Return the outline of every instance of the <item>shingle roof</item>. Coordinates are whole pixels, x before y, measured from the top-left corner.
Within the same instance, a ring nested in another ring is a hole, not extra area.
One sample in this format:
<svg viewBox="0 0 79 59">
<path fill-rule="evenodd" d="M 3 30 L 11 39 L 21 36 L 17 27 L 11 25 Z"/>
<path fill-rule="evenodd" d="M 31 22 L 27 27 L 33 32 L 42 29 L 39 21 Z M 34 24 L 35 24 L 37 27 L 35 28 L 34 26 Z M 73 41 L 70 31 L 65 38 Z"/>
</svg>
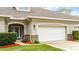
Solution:
<svg viewBox="0 0 79 59">
<path fill-rule="evenodd" d="M 11 16 L 15 18 L 27 18 L 27 16 L 35 16 L 44 17 L 48 17 L 59 18 L 68 19 L 72 19 L 76 20 L 74 19 L 78 20 L 79 18 L 78 16 L 73 16 L 64 14 L 57 12 L 52 11 L 44 9 L 40 7 L 31 7 L 30 6 L 31 10 L 30 12 L 21 11 L 17 11 L 15 8 L 9 7 L 0 7 L 0 15 L 7 15 Z"/>
</svg>

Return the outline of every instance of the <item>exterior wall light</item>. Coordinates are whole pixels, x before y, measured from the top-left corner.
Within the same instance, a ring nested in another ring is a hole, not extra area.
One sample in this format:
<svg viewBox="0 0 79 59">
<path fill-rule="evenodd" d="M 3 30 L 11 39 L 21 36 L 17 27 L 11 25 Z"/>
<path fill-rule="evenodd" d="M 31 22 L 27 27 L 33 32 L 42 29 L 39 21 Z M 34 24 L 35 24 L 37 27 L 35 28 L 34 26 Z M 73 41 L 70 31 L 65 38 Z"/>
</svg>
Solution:
<svg viewBox="0 0 79 59">
<path fill-rule="evenodd" d="M 35 28 L 35 25 L 32 26 Z"/>
</svg>

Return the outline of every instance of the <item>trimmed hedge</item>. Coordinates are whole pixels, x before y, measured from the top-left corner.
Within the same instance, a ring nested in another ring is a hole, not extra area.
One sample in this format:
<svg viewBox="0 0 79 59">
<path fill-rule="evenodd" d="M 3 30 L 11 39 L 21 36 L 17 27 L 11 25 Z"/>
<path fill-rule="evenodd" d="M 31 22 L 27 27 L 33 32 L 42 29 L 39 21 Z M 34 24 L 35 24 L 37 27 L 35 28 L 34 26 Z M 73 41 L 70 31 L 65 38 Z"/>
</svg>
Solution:
<svg viewBox="0 0 79 59">
<path fill-rule="evenodd" d="M 0 46 L 11 44 L 15 42 L 17 38 L 17 34 L 14 32 L 6 32 L 8 33 L 2 32 L 4 33 L 0 33 Z"/>
<path fill-rule="evenodd" d="M 72 34 L 74 39 L 79 40 L 79 31 L 75 30 L 77 31 L 73 31 Z"/>
</svg>

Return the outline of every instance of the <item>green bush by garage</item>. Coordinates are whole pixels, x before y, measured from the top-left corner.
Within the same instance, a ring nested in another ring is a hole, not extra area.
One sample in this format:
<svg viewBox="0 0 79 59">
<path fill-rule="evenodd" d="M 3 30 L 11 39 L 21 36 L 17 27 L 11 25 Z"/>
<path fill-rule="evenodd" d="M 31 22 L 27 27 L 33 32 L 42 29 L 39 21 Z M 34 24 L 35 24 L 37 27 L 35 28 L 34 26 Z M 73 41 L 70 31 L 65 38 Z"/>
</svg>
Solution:
<svg viewBox="0 0 79 59">
<path fill-rule="evenodd" d="M 11 44 L 15 42 L 17 38 L 17 33 L 13 32 L 6 32 L 8 33 L 2 32 L 4 33 L 0 33 L 0 46 Z"/>
<path fill-rule="evenodd" d="M 75 31 L 73 31 L 72 34 L 74 39 L 79 40 L 79 31 L 77 30 Z"/>
</svg>

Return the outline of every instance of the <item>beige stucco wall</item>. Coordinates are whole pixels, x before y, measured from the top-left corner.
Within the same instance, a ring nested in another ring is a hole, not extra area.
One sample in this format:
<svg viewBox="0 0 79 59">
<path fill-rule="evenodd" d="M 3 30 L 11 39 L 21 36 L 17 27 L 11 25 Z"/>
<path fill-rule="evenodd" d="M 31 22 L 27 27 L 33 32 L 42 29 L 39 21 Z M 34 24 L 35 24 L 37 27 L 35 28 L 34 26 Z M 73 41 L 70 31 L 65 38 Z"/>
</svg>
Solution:
<svg viewBox="0 0 79 59">
<path fill-rule="evenodd" d="M 26 25 L 28 25 L 27 28 L 27 34 L 31 34 L 32 32 L 32 22 L 31 22 Z"/>
<path fill-rule="evenodd" d="M 8 32 L 8 25 L 11 24 L 15 24 L 15 23 L 24 25 L 24 34 L 38 35 L 38 26 L 41 25 L 47 25 L 52 26 L 50 25 L 55 26 L 63 26 L 67 27 L 67 34 L 71 34 L 74 29 L 74 25 L 78 24 L 79 23 L 79 22 L 76 22 L 64 21 L 51 20 L 45 19 L 33 19 L 31 20 L 33 21 L 29 22 L 25 20 L 7 20 L 6 23 L 6 25 L 4 19 L 2 19 L 1 21 L 0 19 L 0 24 L 3 26 L 0 26 L 4 28 L 0 29 L 1 32 L 4 31 Z M 35 27 L 34 28 L 34 26 L 35 26 Z M 79 26 L 79 25 L 78 25 L 78 26 Z"/>
<path fill-rule="evenodd" d="M 28 34 L 35 35 L 37 34 L 37 29 L 38 25 L 34 22 L 30 22 L 28 25 L 28 29 L 27 27 L 28 31 L 27 29 L 28 33 Z M 35 27 L 34 28 L 34 26 L 35 26 Z"/>
<path fill-rule="evenodd" d="M 0 32 L 5 32 L 5 18 L 0 18 Z"/>
<path fill-rule="evenodd" d="M 36 25 L 36 29 L 34 30 L 32 30 L 32 34 L 37 34 L 37 31 L 38 25 L 46 25 L 46 24 L 54 26 L 63 26 L 67 27 L 67 34 L 71 34 L 74 29 L 74 25 L 79 23 L 79 22 L 67 21 L 62 21 L 54 20 L 42 19 L 32 19 L 32 24 L 35 24 Z"/>
<path fill-rule="evenodd" d="M 72 34 L 72 31 L 77 30 L 79 30 L 79 23 L 74 23 L 76 24 L 68 24 L 67 30 L 68 28 L 68 34 Z"/>
</svg>

